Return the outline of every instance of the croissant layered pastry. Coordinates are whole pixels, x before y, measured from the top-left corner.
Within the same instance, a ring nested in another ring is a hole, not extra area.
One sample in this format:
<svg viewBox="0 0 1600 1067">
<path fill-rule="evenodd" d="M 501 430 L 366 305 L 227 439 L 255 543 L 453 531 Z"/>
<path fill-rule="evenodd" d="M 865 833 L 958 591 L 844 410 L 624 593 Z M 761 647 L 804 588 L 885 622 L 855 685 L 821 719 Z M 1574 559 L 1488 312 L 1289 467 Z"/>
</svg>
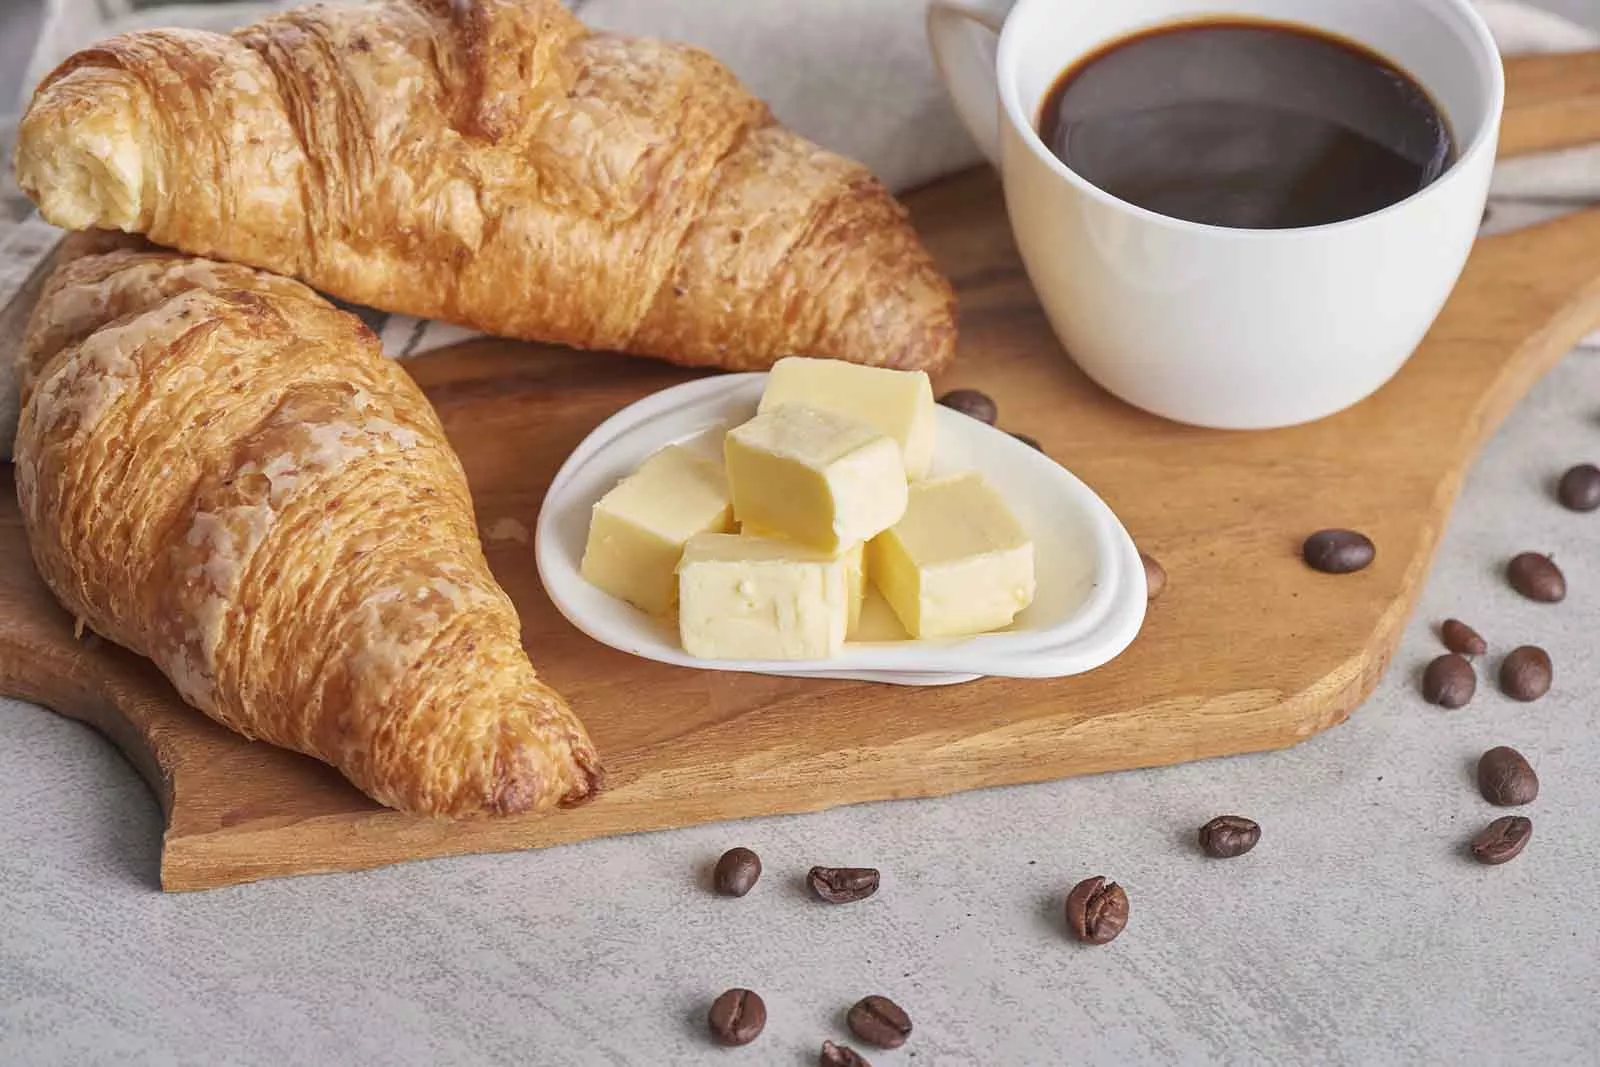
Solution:
<svg viewBox="0 0 1600 1067">
<path fill-rule="evenodd" d="M 953 295 L 893 198 L 866 170 L 787 131 L 717 60 L 691 47 L 590 31 L 555 0 L 380 0 L 355 6 L 311 6 L 272 17 L 230 36 L 173 30 L 132 33 L 76 54 L 42 82 L 18 131 L 17 178 L 50 222 L 69 229 L 102 228 L 144 234 L 159 244 L 291 275 L 338 298 L 511 337 L 654 356 L 689 365 L 761 370 L 786 354 L 801 353 L 936 372 L 954 353 Z"/>
<path fill-rule="evenodd" d="M 15 460 L 19 500 L 37 568 L 58 599 L 95 633 L 152 659 L 187 702 L 232 730 L 322 759 L 377 801 L 408 812 L 451 817 L 517 813 L 582 801 L 599 786 L 599 762 L 583 727 L 558 694 L 540 681 L 521 646 L 517 611 L 490 574 L 479 541 L 465 476 L 428 401 L 361 323 L 298 283 L 237 265 L 127 248 L 81 256 L 61 267 L 46 285 L 21 348 L 22 413 Z"/>
</svg>

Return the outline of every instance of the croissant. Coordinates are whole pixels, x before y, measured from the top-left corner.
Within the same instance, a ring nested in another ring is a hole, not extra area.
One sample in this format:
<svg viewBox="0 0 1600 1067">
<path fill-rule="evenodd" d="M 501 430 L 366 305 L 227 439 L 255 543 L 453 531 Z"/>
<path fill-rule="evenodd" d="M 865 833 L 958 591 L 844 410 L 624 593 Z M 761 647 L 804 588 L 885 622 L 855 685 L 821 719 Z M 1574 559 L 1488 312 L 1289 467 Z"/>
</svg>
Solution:
<svg viewBox="0 0 1600 1067">
<path fill-rule="evenodd" d="M 344 300 L 517 338 L 654 356 L 688 365 L 758 370 L 793 352 L 933 372 L 949 361 L 955 345 L 953 295 L 893 198 L 864 168 L 789 133 L 717 60 L 691 47 L 590 31 L 555 0 L 378 0 L 355 6 L 314 5 L 274 16 L 230 36 L 173 30 L 129 33 L 74 55 L 41 83 L 19 128 L 16 178 L 50 222 L 68 229 L 105 228 L 145 234 L 160 245 L 289 274 Z"/>
<path fill-rule="evenodd" d="M 39 573 L 63 605 L 96 633 L 153 660 L 187 702 L 234 731 L 322 759 L 379 802 L 409 812 L 450 817 L 516 813 L 582 801 L 599 787 L 599 764 L 591 742 L 563 699 L 539 680 L 520 644 L 518 614 L 490 574 L 479 543 L 466 478 L 427 399 L 362 324 L 298 283 L 247 268 L 161 252 L 121 249 L 70 260 L 46 282 L 19 353 L 23 405 L 14 465 L 21 511 Z"/>
</svg>

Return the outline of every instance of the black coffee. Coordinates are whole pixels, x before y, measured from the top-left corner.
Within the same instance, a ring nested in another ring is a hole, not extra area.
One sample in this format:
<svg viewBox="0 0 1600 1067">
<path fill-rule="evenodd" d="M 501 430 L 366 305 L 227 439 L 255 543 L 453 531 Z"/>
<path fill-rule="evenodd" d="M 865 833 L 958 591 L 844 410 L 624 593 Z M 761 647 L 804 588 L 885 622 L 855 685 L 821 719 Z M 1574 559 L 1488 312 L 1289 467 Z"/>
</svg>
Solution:
<svg viewBox="0 0 1600 1067">
<path fill-rule="evenodd" d="M 1064 163 L 1095 186 L 1127 202 L 1175 218 L 1223 227 L 1254 229 L 1295 228 L 1333 223 L 1375 212 L 1403 200 L 1438 179 L 1454 161 L 1455 147 L 1448 123 L 1426 91 L 1404 71 L 1362 46 L 1297 26 L 1253 21 L 1208 21 L 1169 26 L 1118 41 L 1065 71 L 1045 99 L 1038 124 L 1043 140 Z"/>
</svg>

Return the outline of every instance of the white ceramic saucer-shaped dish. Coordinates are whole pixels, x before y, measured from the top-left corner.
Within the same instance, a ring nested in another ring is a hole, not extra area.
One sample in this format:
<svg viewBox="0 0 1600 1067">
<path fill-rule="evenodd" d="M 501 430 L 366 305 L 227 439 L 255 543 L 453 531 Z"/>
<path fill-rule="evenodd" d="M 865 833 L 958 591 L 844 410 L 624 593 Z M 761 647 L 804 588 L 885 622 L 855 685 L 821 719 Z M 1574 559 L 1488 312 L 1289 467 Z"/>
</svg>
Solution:
<svg viewBox="0 0 1600 1067">
<path fill-rule="evenodd" d="M 1119 655 L 1139 633 L 1146 606 L 1144 570 L 1133 542 L 1109 507 L 1073 474 L 1013 436 L 940 406 L 934 476 L 976 469 L 1000 492 L 1035 543 L 1037 597 L 1008 630 L 964 638 L 916 641 L 900 639 L 854 641 L 829 659 L 800 661 L 717 661 L 694 658 L 683 651 L 673 621 L 654 618 L 589 584 L 579 573 L 593 505 L 660 448 L 701 438 L 711 447 L 722 433 L 754 416 L 766 380 L 765 373 L 712 376 L 664 390 L 627 407 L 597 428 L 575 450 L 553 480 L 537 522 L 535 549 L 540 576 L 549 595 L 566 618 L 591 638 L 633 655 L 690 668 L 920 685 L 945 685 L 990 676 L 1029 678 L 1060 677 L 1092 670 Z M 880 600 L 867 606 L 893 632 L 892 614 Z"/>
</svg>

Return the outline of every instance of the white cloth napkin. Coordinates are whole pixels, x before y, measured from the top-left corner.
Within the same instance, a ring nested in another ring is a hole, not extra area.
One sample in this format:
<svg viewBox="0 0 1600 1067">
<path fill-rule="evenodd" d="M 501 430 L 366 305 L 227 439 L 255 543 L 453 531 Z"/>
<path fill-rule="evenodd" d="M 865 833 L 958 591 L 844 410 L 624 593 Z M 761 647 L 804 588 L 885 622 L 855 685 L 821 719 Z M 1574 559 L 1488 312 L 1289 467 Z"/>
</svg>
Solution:
<svg viewBox="0 0 1600 1067">
<path fill-rule="evenodd" d="M 677 0 L 567 0 L 591 26 L 681 40 L 705 47 L 728 63 L 786 124 L 821 144 L 863 161 L 897 192 L 980 161 L 978 153 L 956 119 L 932 65 L 923 30 L 923 0 Z M 135 10 L 130 0 L 47 0 L 47 17 L 24 83 L 30 88 L 62 58 L 102 37 L 128 29 L 170 24 L 223 30 L 255 20 L 284 3 L 262 2 L 172 4 Z M 1514 228 L 1553 217 L 1600 198 L 1600 147 L 1507 162 L 1497 170 L 1488 233 Z M 1588 29 L 1520 0 L 1478 0 L 1504 53 L 1600 48 L 1600 22 Z M 9 300 L 61 235 L 36 217 L 11 184 L 8 166 L 0 190 L 0 302 Z M 406 358 L 474 335 L 458 327 L 371 312 L 363 313 L 393 357 Z M 11 363 L 0 348 L 0 458 L 9 458 L 15 428 L 16 402 Z M 0 118 L 0 137 L 7 156 L 17 115 L 26 99 L 27 89 L 8 117 Z"/>
</svg>

